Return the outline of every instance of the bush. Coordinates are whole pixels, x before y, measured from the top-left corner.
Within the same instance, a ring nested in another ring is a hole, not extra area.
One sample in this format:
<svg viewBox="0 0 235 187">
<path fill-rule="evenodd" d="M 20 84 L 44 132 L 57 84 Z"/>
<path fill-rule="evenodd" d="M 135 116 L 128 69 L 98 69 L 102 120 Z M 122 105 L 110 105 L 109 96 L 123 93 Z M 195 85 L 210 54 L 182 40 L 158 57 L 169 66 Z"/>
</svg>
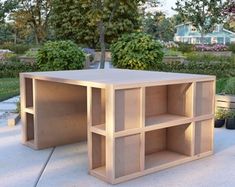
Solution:
<svg viewBox="0 0 235 187">
<path fill-rule="evenodd" d="M 19 77 L 19 73 L 24 72 L 32 72 L 37 70 L 36 65 L 32 65 L 19 62 L 15 63 L 17 62 L 9 62 L 5 63 L 0 63 L 0 78 L 12 78 Z"/>
<path fill-rule="evenodd" d="M 235 95 L 235 77 L 233 77 L 229 79 L 228 80 L 224 90 L 224 93 L 227 94 Z"/>
<path fill-rule="evenodd" d="M 226 119 L 228 116 L 228 110 L 224 108 L 217 108 L 216 112 L 215 113 L 215 118 L 219 120 L 220 119 Z"/>
<path fill-rule="evenodd" d="M 56 41 L 54 42 L 49 42 L 45 43 L 43 47 L 39 49 L 37 55 L 36 59 L 36 63 L 40 71 L 50 71 L 65 70 L 69 70 L 82 69 L 84 65 L 85 59 L 85 55 L 83 51 L 74 43 L 71 41 Z"/>
<path fill-rule="evenodd" d="M 194 46 L 192 44 L 180 43 L 178 44 L 179 48 L 178 46 L 178 51 L 181 51 L 183 53 L 189 53 L 193 51 L 194 51 Z"/>
<path fill-rule="evenodd" d="M 12 53 L 5 53 L 4 56 L 4 61 L 9 62 L 19 62 L 18 56 L 16 54 Z"/>
<path fill-rule="evenodd" d="M 146 70 L 154 68 L 156 65 L 162 63 L 163 53 L 161 44 L 149 35 L 142 33 L 134 33 L 130 34 L 126 34 L 119 38 L 117 42 L 111 45 L 112 61 L 113 65 L 118 68 Z"/>
<path fill-rule="evenodd" d="M 187 61 L 192 62 L 209 62 L 207 63 L 212 62 L 229 62 L 234 63 L 235 61 L 234 56 L 218 56 L 211 54 L 205 54 L 198 52 L 194 52 L 186 54 L 186 57 Z"/>
<path fill-rule="evenodd" d="M 226 62 L 212 63 L 198 63 L 192 62 L 185 64 L 180 63 L 176 62 L 177 63 L 172 63 L 168 64 L 164 63 L 165 64 L 159 64 L 156 68 L 155 70 L 169 72 L 186 73 L 199 74 L 214 75 L 218 78 L 233 77 L 235 77 L 235 63 Z"/>
<path fill-rule="evenodd" d="M 25 53 L 26 58 L 27 57 L 36 58 L 38 50 L 37 48 L 33 48 L 29 50 Z"/>
<path fill-rule="evenodd" d="M 231 52 L 235 53 L 235 43 L 233 43 L 229 45 L 229 51 L 233 51 Z"/>
<path fill-rule="evenodd" d="M 30 46 L 25 44 L 19 44 L 9 43 L 5 43 L 1 45 L 0 44 L 0 49 L 8 49 L 13 52 L 17 54 L 23 54 L 28 50 L 30 49 Z"/>
</svg>

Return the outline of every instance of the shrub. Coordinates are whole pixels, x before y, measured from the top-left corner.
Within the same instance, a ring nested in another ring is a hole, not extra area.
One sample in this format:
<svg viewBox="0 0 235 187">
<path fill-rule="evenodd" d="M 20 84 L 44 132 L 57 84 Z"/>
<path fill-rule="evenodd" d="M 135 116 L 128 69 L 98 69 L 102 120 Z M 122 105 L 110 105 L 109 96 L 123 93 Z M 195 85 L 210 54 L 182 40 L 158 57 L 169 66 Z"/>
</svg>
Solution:
<svg viewBox="0 0 235 187">
<path fill-rule="evenodd" d="M 228 116 L 228 110 L 223 108 L 217 108 L 215 115 L 215 118 L 219 120 L 220 119 L 226 119 Z"/>
<path fill-rule="evenodd" d="M 71 41 L 57 41 L 53 42 L 49 42 L 45 43 L 43 47 L 39 49 L 37 55 L 36 59 L 36 63 L 39 69 L 39 70 L 44 71 L 69 70 L 82 69 L 85 61 L 85 55 L 83 51 L 74 43 Z"/>
<path fill-rule="evenodd" d="M 17 55 L 13 53 L 5 53 L 4 56 L 4 61 L 9 62 L 18 62 L 19 60 Z"/>
<path fill-rule="evenodd" d="M 235 95 L 235 77 L 233 77 L 229 79 L 228 80 L 224 90 L 225 94 L 228 94 Z"/>
<path fill-rule="evenodd" d="M 178 50 L 179 51 L 181 51 L 183 53 L 189 53 L 193 51 L 194 51 L 194 46 L 191 44 L 181 43 L 177 44 L 179 45 Z"/>
<path fill-rule="evenodd" d="M 19 77 L 19 73 L 24 72 L 32 72 L 37 70 L 36 65 L 32 65 L 19 62 L 15 63 L 17 62 L 9 62 L 5 63 L 0 63 L 0 78 L 10 78 Z"/>
<path fill-rule="evenodd" d="M 28 57 L 36 58 L 38 50 L 37 48 L 33 48 L 29 50 L 25 53 L 25 56 Z"/>
<path fill-rule="evenodd" d="M 134 69 L 145 70 L 152 69 L 157 64 L 162 63 L 163 53 L 161 44 L 149 35 L 142 33 L 134 33 L 130 34 L 126 34 L 119 38 L 117 42 L 111 45 L 112 62 L 115 67 L 119 68 L 130 69 Z"/>
<path fill-rule="evenodd" d="M 167 63 L 160 64 L 157 66 L 155 70 L 169 72 L 186 73 L 199 74 L 214 75 L 218 78 L 233 77 L 235 77 L 235 63 L 226 62 L 212 63 L 200 63 L 190 62 L 186 64 L 179 63 L 175 62 L 176 63 L 165 64 Z"/>
<path fill-rule="evenodd" d="M 16 44 L 12 43 L 8 42 L 10 43 L 5 43 L 1 45 L 0 46 L 1 49 L 8 49 L 13 52 L 17 54 L 24 54 L 28 49 L 29 51 L 30 46 L 25 44 Z"/>
<path fill-rule="evenodd" d="M 204 54 L 201 52 L 194 52 L 186 54 L 186 57 L 187 61 L 192 62 L 209 62 L 207 63 L 212 62 L 235 62 L 234 56 L 218 56 L 211 54 Z"/>
<path fill-rule="evenodd" d="M 231 52 L 235 53 L 235 43 L 233 43 L 229 45 L 229 51 L 233 51 Z"/>
</svg>

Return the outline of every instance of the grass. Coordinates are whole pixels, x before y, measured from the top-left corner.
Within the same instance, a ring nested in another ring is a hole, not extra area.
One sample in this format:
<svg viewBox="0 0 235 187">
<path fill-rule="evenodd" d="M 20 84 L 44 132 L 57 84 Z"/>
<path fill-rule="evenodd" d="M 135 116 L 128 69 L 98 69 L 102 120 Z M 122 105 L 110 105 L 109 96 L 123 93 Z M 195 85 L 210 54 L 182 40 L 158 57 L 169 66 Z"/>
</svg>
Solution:
<svg viewBox="0 0 235 187">
<path fill-rule="evenodd" d="M 17 78 L 0 78 L 0 101 L 2 101 L 17 95 L 19 95 L 19 79 Z"/>
</svg>

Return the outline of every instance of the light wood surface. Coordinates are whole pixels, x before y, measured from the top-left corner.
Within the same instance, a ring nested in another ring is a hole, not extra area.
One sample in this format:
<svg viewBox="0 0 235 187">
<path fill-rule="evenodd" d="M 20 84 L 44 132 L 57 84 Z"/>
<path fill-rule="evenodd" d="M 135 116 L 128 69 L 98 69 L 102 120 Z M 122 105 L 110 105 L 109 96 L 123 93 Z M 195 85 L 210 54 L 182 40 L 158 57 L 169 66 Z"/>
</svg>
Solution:
<svg viewBox="0 0 235 187">
<path fill-rule="evenodd" d="M 22 142 L 26 145 L 36 149 L 88 140 L 88 153 L 89 173 L 94 176 L 111 184 L 115 184 L 187 162 L 208 156 L 213 153 L 213 135 L 215 80 L 215 76 L 185 74 L 128 70 L 113 69 L 109 70 L 90 70 L 47 72 L 24 73 L 20 74 L 21 91 L 22 123 Z"/>
</svg>

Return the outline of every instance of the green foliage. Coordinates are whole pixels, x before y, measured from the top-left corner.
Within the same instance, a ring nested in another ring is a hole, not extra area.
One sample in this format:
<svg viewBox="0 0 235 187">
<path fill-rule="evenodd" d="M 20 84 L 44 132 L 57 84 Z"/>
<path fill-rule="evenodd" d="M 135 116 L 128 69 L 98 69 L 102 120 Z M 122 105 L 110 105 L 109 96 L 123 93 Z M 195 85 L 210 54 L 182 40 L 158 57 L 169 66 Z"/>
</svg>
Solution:
<svg viewBox="0 0 235 187">
<path fill-rule="evenodd" d="M 121 37 L 118 41 L 111 46 L 112 60 L 113 65 L 118 68 L 146 70 L 154 68 L 156 64 L 161 64 L 163 56 L 162 45 L 154 39 L 149 35 L 141 33 L 133 33 L 131 34 L 126 34 Z"/>
<path fill-rule="evenodd" d="M 223 108 L 218 108 L 217 106 L 217 109 L 215 113 L 215 118 L 219 120 L 220 119 L 226 119 L 228 117 L 228 113 L 229 113 L 227 109 Z"/>
<path fill-rule="evenodd" d="M 179 45 L 178 50 L 182 52 L 183 53 L 189 53 L 193 51 L 194 51 L 194 46 L 191 44 L 181 43 L 177 44 Z"/>
<path fill-rule="evenodd" d="M 235 53 L 235 44 L 233 43 L 229 45 L 229 51 L 233 51 L 231 52 Z"/>
<path fill-rule="evenodd" d="M 231 109 L 228 111 L 227 118 L 235 118 L 235 110 L 234 109 Z"/>
<path fill-rule="evenodd" d="M 13 52 L 17 54 L 24 54 L 28 49 L 29 51 L 30 46 L 25 44 L 16 44 L 9 42 L 10 43 L 5 43 L 1 45 L 0 46 L 1 49 L 8 49 Z"/>
<path fill-rule="evenodd" d="M 97 1 L 82 1 L 72 0 L 68 1 L 54 0 L 53 3 L 53 7 L 51 17 L 51 22 L 55 30 L 56 35 L 60 39 L 67 39 L 75 41 L 76 43 L 83 44 L 85 48 L 88 46 L 94 48 L 98 48 L 99 38 L 99 31 L 97 26 L 97 22 L 101 19 L 103 20 L 105 28 L 105 36 L 106 44 L 110 44 L 114 41 L 124 33 L 129 33 L 139 29 L 141 24 L 140 15 L 137 4 L 138 4 L 139 0 L 135 0 L 131 2 L 134 5 L 132 9 L 123 1 L 118 1 L 118 7 L 114 1 L 104 1 L 105 3 L 102 11 L 94 8 Z"/>
<path fill-rule="evenodd" d="M 179 51 L 177 51 L 169 49 L 164 49 L 164 56 L 182 56 L 182 53 Z"/>
<path fill-rule="evenodd" d="M 5 61 L 8 62 L 18 62 L 19 60 L 17 55 L 13 53 L 8 53 L 4 54 Z"/>
<path fill-rule="evenodd" d="M 25 54 L 26 57 L 31 57 L 36 58 L 38 51 L 38 49 L 32 49 L 28 50 Z"/>
<path fill-rule="evenodd" d="M 222 93 L 223 92 L 228 80 L 228 78 L 222 78 L 216 81 L 216 93 Z"/>
<path fill-rule="evenodd" d="M 17 78 L 1 78 L 0 81 L 0 101 L 2 101 L 11 97 L 15 96 L 19 94 L 19 79 Z"/>
<path fill-rule="evenodd" d="M 175 27 L 175 23 L 173 19 L 171 18 L 165 17 L 167 16 L 163 13 L 158 11 L 154 14 L 148 13 L 146 17 L 144 18 L 143 23 L 144 21 L 143 27 L 144 31 L 148 34 L 152 35 L 153 37 L 162 41 L 172 41 L 174 36 Z"/>
<path fill-rule="evenodd" d="M 235 95 L 235 77 L 231 77 L 233 78 L 229 78 L 226 85 L 224 89 L 224 93 L 227 94 Z"/>
<path fill-rule="evenodd" d="M 19 62 L 15 63 L 17 62 L 9 62 L 5 63 L 0 63 L 0 78 L 15 78 L 19 77 L 19 73 L 24 72 L 32 72 L 37 70 L 36 65 L 32 65 Z"/>
<path fill-rule="evenodd" d="M 81 48 L 79 48 L 76 44 L 71 41 L 56 41 L 54 42 L 48 42 L 44 44 L 44 46 L 39 49 L 37 55 L 36 59 L 36 63 L 40 71 L 50 71 L 65 70 L 69 70 L 82 69 L 85 61 L 85 55 Z"/>
<path fill-rule="evenodd" d="M 213 55 L 213 53 L 209 54 L 201 52 L 191 52 L 193 53 L 189 53 L 185 54 L 186 56 L 187 61 L 192 62 L 221 62 L 221 63 L 224 62 L 228 62 L 235 63 L 235 56 L 221 56 Z"/>
<path fill-rule="evenodd" d="M 204 62 L 206 63 L 201 63 L 191 62 L 184 64 L 176 62 L 175 63 L 165 64 L 167 63 L 160 64 L 159 63 L 155 69 L 155 70 L 169 72 L 186 73 L 199 74 L 214 75 L 218 78 L 235 77 L 235 63 L 226 62 L 210 63 Z"/>
<path fill-rule="evenodd" d="M 223 1 L 207 0 L 177 0 L 175 10 L 193 24 L 198 30 L 201 34 L 202 39 L 203 37 L 206 33 L 207 33 L 211 32 L 214 28 L 215 23 L 221 23 L 226 17 L 220 12 L 223 12 L 224 6 Z"/>
</svg>

